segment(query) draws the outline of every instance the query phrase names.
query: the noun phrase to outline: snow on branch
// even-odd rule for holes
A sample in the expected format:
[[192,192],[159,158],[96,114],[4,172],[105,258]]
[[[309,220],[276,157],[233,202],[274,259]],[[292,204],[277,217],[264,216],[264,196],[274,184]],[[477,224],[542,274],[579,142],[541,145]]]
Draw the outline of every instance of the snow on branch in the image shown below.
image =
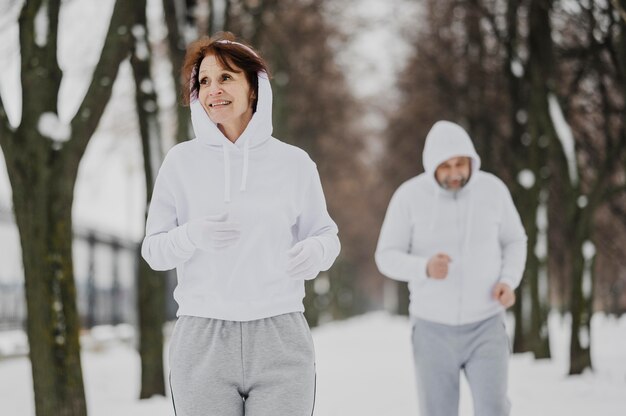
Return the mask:
[[48,42],[49,27],[48,8],[47,2],[42,2],[39,8],[34,20],[35,34],[35,43],[40,47],[45,47]]
[[565,119],[560,105],[556,97],[551,93],[548,94],[549,110],[550,116],[558,138],[561,144],[567,163],[570,180],[572,185],[577,185],[578,181],[578,170],[577,166],[574,139],[572,131],[569,125]]
[[37,126],[39,133],[43,136],[49,138],[55,142],[55,147],[59,147],[65,142],[69,140],[71,136],[71,127],[61,121],[55,113],[51,112],[45,112],[39,118]]

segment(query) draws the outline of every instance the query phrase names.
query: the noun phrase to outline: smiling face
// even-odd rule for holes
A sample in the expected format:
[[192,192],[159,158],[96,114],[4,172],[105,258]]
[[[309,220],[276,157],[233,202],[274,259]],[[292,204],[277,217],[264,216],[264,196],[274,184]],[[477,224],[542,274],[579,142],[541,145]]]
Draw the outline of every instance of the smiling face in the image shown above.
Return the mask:
[[459,190],[461,188],[466,184],[469,179],[471,172],[471,159],[468,157],[454,157],[445,161],[438,166],[435,172],[435,177],[438,183],[445,189],[453,191]]
[[243,132],[253,115],[252,104],[254,97],[244,72],[232,64],[234,72],[223,67],[213,54],[204,57],[199,67],[198,76],[199,85],[198,98],[209,117],[225,135],[228,139],[234,142]]

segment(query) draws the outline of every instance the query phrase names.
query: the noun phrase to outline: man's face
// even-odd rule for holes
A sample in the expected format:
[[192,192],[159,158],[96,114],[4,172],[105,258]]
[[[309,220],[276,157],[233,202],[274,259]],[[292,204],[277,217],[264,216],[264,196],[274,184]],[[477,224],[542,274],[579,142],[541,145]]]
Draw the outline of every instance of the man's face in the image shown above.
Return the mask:
[[455,191],[463,187],[469,179],[471,172],[471,159],[468,157],[454,157],[445,161],[438,166],[435,172],[435,177],[438,183],[445,189]]

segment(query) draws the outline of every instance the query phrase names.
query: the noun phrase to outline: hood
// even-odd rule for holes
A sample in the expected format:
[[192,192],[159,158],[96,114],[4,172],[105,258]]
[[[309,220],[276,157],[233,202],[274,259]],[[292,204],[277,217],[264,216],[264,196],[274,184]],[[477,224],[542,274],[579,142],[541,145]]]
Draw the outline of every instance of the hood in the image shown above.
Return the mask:
[[258,96],[257,107],[250,121],[241,136],[233,143],[221,132],[217,126],[209,117],[197,98],[190,103],[191,119],[195,136],[202,143],[215,150],[223,152],[224,166],[224,202],[230,202],[230,153],[242,153],[243,161],[240,191],[245,192],[247,184],[249,152],[261,146],[269,140],[273,131],[272,118],[272,91],[268,76],[265,72],[258,72]]
[[225,137],[214,122],[213,123],[197,98],[190,103],[192,125],[196,137],[203,143],[207,145],[221,147],[224,145],[230,146],[233,148],[243,149],[246,143],[251,149],[270,139],[273,130],[272,121],[272,92],[270,83],[266,72],[259,72],[258,77],[258,95],[257,108],[246,128],[240,137],[233,143]]
[[[467,189],[472,184],[477,172],[480,168],[481,161],[467,132],[460,126],[454,123],[447,121],[438,121],[432,127],[426,138],[423,154],[423,165],[426,173],[435,188],[435,197],[432,205],[430,233],[434,233],[434,228],[439,216],[439,208],[440,198],[442,194],[452,194],[440,186],[435,177],[435,171],[440,164],[453,157],[471,157],[471,174],[469,179],[463,189]],[[470,199],[467,210],[468,209],[466,225],[464,232],[463,248],[462,252],[466,252],[466,248],[469,242],[472,231],[472,222],[474,205]],[[456,195],[456,191],[451,193]]]
[[471,165],[472,173],[466,186],[471,182],[474,175],[480,168],[481,161],[467,132],[460,126],[454,123],[447,121],[438,121],[432,127],[426,138],[423,154],[423,165],[426,173],[437,187],[440,187],[435,177],[435,171],[440,164],[453,157],[470,157],[472,161]]

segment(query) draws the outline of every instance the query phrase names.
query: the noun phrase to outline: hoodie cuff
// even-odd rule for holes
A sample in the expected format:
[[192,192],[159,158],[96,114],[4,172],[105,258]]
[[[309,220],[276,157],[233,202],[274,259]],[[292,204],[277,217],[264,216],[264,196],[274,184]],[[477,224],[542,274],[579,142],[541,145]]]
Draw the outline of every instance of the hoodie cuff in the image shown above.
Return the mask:
[[179,252],[180,257],[186,257],[190,255],[194,252],[196,248],[189,238],[187,231],[187,222],[185,224],[174,229],[169,232],[173,243],[174,249]]
[[414,266],[417,271],[417,276],[416,276],[418,280],[424,280],[429,278],[427,274],[427,267],[428,259],[427,259],[420,257],[416,257],[414,261],[415,261],[415,265]]
[[501,278],[499,281],[499,283],[503,283],[508,285],[511,289],[515,290],[516,289],[518,285],[514,283],[511,279],[505,278]]

